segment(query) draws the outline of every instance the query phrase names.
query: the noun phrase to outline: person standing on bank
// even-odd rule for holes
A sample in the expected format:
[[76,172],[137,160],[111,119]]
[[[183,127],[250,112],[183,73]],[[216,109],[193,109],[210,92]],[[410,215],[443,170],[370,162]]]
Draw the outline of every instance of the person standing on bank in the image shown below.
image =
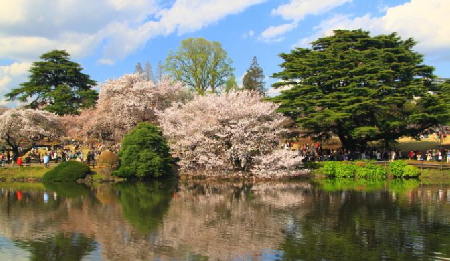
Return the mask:
[[49,159],[50,159],[48,154],[46,153],[44,156],[44,163],[45,167],[47,167],[48,169],[49,165]]

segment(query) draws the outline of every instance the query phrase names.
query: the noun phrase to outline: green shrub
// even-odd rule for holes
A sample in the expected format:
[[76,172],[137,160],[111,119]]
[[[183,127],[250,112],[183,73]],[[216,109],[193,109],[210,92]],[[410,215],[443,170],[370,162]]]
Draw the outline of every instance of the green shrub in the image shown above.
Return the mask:
[[360,167],[356,169],[356,175],[358,178],[373,179],[377,180],[384,179],[386,175],[386,171],[383,166],[379,165],[374,165],[370,163],[367,163],[364,167]]
[[167,176],[173,172],[173,164],[174,162],[166,142],[160,130],[157,126],[147,123],[140,123],[134,130],[124,137],[122,144],[122,148],[118,155],[121,160],[119,170],[113,173],[119,177],[128,178],[136,177],[141,179],[146,178],[155,178]]
[[329,161],[330,162],[325,162],[324,167],[324,174],[328,176],[332,176],[337,178],[352,177],[354,176],[354,171],[355,173],[356,166],[352,164],[347,162],[343,162]]
[[392,175],[396,177],[402,177],[404,174],[405,168],[407,165],[408,164],[404,161],[398,160],[397,161],[393,161],[389,163],[389,170]]
[[324,165],[324,174],[330,176],[334,176],[336,175],[336,171],[338,167],[338,162],[332,161],[326,161]]
[[58,166],[44,174],[43,179],[44,182],[75,182],[79,179],[83,179],[89,174],[91,173],[89,166],[83,163],[75,161],[67,161],[59,164]]
[[356,166],[350,163],[346,162],[338,162],[338,163],[335,176],[338,178],[353,177],[355,172]]
[[420,175],[420,171],[417,167],[409,165],[404,168],[403,178],[404,177],[416,177]]

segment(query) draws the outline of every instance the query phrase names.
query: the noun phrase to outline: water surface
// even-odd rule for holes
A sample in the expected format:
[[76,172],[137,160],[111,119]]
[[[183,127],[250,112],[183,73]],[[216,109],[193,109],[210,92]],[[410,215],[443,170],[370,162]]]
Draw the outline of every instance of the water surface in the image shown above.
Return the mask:
[[235,183],[223,182],[187,182],[183,183],[165,182],[87,186],[60,184],[14,184],[0,183],[0,260],[202,260],[423,260],[450,259],[450,185],[422,185],[417,180],[382,182],[374,181],[318,180],[298,182]]

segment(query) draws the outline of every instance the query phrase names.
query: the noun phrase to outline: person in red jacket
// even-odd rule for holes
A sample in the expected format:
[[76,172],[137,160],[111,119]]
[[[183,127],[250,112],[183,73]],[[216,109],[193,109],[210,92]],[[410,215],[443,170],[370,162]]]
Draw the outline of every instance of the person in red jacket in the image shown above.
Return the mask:
[[23,162],[21,157],[18,157],[17,161],[17,165],[19,166],[23,166],[22,165]]

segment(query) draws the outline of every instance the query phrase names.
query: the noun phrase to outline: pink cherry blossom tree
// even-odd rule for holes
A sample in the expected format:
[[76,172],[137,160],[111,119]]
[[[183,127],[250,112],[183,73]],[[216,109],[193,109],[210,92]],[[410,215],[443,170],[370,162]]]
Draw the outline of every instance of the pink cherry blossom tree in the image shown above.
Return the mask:
[[[168,139],[174,154],[180,158],[179,164],[182,170],[208,169],[217,170],[248,170],[259,155],[269,154],[279,143],[279,136],[286,131],[281,124],[286,118],[276,112],[278,106],[270,102],[261,102],[262,96],[256,92],[243,91],[241,92],[216,95],[198,96],[186,104],[176,104],[159,114],[161,126],[164,134]],[[261,171],[266,169],[259,167]]]
[[[156,111],[163,110],[171,105],[174,101],[182,101],[190,98],[189,90],[180,82],[174,82],[165,76],[156,84],[139,74],[127,74],[117,79],[109,80],[104,84],[100,86],[99,100],[95,109],[82,112],[77,119],[76,129],[71,132],[79,133],[87,137],[94,137],[112,140],[118,142],[127,133],[139,123],[143,121],[157,123],[157,118]],[[73,121],[68,117],[68,122]]]
[[19,156],[19,147],[23,147],[26,146],[23,152],[25,152],[32,148],[35,143],[45,137],[54,138],[59,137],[62,133],[62,128],[59,117],[52,113],[46,111],[29,109],[17,108],[19,109],[12,109],[8,110],[1,115],[0,116],[0,138],[6,145],[10,146],[15,154]]

